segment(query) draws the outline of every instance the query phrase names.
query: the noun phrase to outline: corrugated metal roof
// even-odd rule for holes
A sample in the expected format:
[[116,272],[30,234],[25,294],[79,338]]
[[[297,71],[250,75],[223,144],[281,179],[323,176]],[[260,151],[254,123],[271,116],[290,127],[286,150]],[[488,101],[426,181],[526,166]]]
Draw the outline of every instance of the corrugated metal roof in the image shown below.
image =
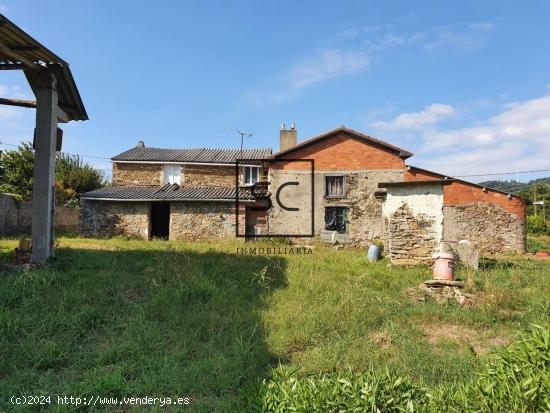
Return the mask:
[[180,162],[212,163],[233,164],[239,159],[261,160],[270,156],[272,152],[271,148],[255,149],[243,149],[241,157],[241,149],[226,149],[204,148],[180,149],[170,149],[147,147],[141,147],[137,146],[111,158],[114,161],[135,161]]
[[[58,106],[62,109],[70,116],[71,120],[87,120],[88,117],[68,64],[67,62],[56,55],[18,27],[8,19],[4,15],[0,14],[0,64],[7,66],[16,68],[20,65],[22,69],[29,67],[36,67],[37,70],[42,70],[54,72],[57,80]],[[24,61],[31,62],[32,66],[28,66],[22,65]],[[27,76],[32,88],[33,84],[31,77]]]
[[[163,186],[142,186],[138,187],[124,186],[104,188],[82,194],[80,199],[90,199],[131,200],[150,201],[148,200],[201,201],[222,200],[235,201],[236,191],[234,187],[183,187],[176,184],[167,184]],[[249,191],[243,190],[239,190],[239,200],[252,200],[254,199]]]

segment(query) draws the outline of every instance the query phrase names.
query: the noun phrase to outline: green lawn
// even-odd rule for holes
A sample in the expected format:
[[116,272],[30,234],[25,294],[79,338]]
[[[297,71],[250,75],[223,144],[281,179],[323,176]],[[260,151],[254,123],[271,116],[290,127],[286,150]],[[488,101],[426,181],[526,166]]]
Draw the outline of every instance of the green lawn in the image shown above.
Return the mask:
[[[458,275],[479,299],[479,306],[464,308],[454,304],[415,303],[403,291],[430,277],[430,268],[390,268],[387,261],[369,263],[363,250],[336,250],[317,246],[312,255],[284,255],[256,256],[236,254],[241,243],[237,240],[218,244],[152,241],[60,238],[55,261],[47,267],[18,273],[6,266],[0,271],[0,411],[18,411],[8,400],[13,395],[144,396],[192,397],[192,404],[183,411],[220,412],[247,410],[243,394],[275,370],[293,369],[299,374],[340,371],[389,370],[408,375],[415,383],[432,386],[471,380],[493,350],[518,338],[534,323],[550,323],[550,262],[519,256],[509,256],[485,261],[480,271],[460,269]],[[9,262],[17,240],[0,240],[0,264]]]

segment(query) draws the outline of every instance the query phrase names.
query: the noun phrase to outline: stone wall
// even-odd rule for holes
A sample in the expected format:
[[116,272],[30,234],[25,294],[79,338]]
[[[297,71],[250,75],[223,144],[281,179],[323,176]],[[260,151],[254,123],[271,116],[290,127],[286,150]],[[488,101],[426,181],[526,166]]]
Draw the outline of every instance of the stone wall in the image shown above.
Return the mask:
[[425,263],[426,264],[431,263],[431,255],[438,250],[439,244],[436,232],[434,228],[436,224],[434,218],[425,214],[414,214],[406,203],[404,204],[390,216],[388,223],[388,235],[389,255],[392,263],[398,265],[413,265]]
[[183,165],[182,185],[187,186],[212,186],[235,187],[235,166],[196,165]]
[[385,247],[392,263],[399,265],[412,265],[426,263],[430,263],[432,254],[439,250],[439,245],[443,237],[443,192],[442,185],[438,183],[409,186],[389,187],[386,199],[383,206],[384,221],[386,228],[387,236]]
[[[233,203],[229,202],[172,202],[170,209],[170,225],[169,236],[170,240],[186,240],[190,241],[214,239],[235,237],[235,207]],[[245,228],[245,220],[244,209],[242,207],[239,218],[239,233],[244,234]]]
[[[112,184],[115,186],[139,186],[164,185],[164,164],[153,164],[119,163],[114,162],[113,165],[113,171]],[[218,165],[190,165],[181,165],[181,186],[210,186],[235,187],[235,165],[222,166]],[[239,176],[239,181],[241,185],[243,181],[242,170],[240,167]]]
[[150,204],[146,202],[113,202],[82,200],[80,211],[80,233],[85,236],[100,237],[109,237],[119,235],[124,235],[132,237],[148,239],[150,231],[149,215],[150,211]]
[[113,186],[122,186],[161,185],[163,180],[163,165],[159,164],[145,164],[123,163],[118,163],[114,162],[113,167],[112,182]]
[[[398,182],[403,180],[403,170],[368,170],[364,171],[350,170],[343,170],[337,172],[345,175],[346,198],[325,198],[325,177],[327,173],[334,173],[334,171],[316,171],[314,175],[314,235],[327,240],[331,239],[332,231],[325,231],[324,211],[326,207],[335,206],[347,207],[349,223],[346,234],[339,234],[335,237],[342,243],[348,243],[355,246],[364,246],[376,239],[384,240],[386,236],[383,223],[382,210],[382,201],[374,196],[380,182]],[[269,178],[273,204],[269,217],[269,232],[273,234],[288,234],[307,233],[311,232],[311,173],[308,171],[272,169]],[[291,181],[298,182],[299,186],[287,186],[281,193],[281,199],[286,206],[299,206],[301,211],[287,211],[281,208],[277,203],[275,195],[280,185]]]
[[526,245],[526,229],[522,220],[516,215],[495,204],[478,202],[470,204],[449,206],[444,206],[444,240],[448,242],[457,242],[464,239],[479,243],[481,253],[496,253],[506,251],[513,251],[524,252]]
[[[0,194],[0,236],[10,236],[15,235],[30,234],[32,229],[32,204],[28,202],[15,201],[12,197],[6,195]],[[62,207],[55,207],[54,228],[58,231],[77,233],[79,229],[79,210],[74,208]]]

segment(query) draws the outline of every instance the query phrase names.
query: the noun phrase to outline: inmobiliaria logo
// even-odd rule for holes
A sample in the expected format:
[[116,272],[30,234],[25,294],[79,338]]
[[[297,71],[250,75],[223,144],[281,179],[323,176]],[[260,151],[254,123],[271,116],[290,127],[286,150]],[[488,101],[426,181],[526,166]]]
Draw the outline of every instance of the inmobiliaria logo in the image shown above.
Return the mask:
[[314,159],[238,159],[236,163],[235,176],[236,193],[235,197],[236,237],[261,238],[268,238],[313,237],[315,216],[314,205],[315,179]]

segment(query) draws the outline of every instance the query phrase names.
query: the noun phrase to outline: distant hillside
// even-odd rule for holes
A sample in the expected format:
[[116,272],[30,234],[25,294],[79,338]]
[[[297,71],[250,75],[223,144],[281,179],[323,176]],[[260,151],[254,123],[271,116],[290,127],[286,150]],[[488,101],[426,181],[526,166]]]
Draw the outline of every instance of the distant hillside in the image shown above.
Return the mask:
[[528,181],[530,182],[519,182],[514,180],[506,181],[493,180],[481,182],[478,184],[491,188],[506,192],[508,192],[526,197],[532,200],[533,192],[533,186],[537,184],[537,193],[540,195],[547,194],[550,198],[550,177],[546,177]]

